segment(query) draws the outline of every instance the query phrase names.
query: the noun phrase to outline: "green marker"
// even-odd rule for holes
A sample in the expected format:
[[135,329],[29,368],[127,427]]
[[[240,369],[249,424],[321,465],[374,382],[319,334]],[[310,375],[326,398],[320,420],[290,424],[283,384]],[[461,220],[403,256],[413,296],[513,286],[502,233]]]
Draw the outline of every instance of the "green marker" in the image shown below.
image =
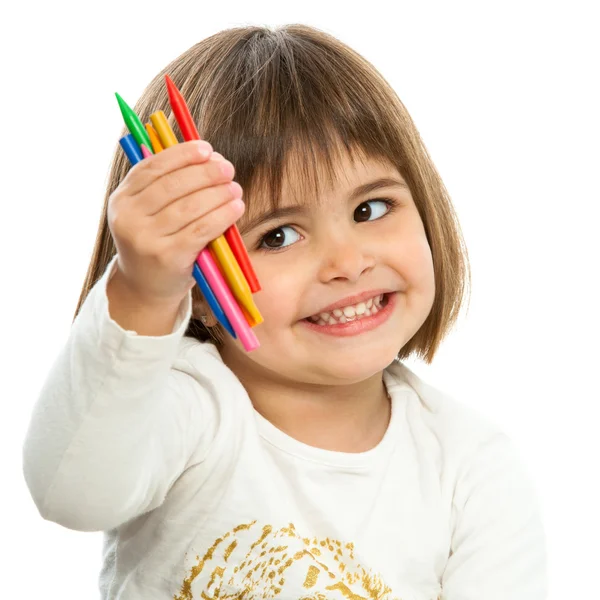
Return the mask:
[[118,93],[115,93],[123,118],[127,127],[140,147],[143,143],[147,147],[150,152],[153,153],[151,142],[147,132],[144,126],[136,114],[122,98]]

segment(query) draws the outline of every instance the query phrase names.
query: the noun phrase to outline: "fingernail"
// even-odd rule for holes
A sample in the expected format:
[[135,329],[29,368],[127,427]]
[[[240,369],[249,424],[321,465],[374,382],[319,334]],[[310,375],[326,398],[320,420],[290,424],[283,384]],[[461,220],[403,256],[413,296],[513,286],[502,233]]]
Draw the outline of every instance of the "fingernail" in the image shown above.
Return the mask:
[[242,212],[245,207],[245,204],[243,200],[239,198],[238,198],[231,201],[231,205],[234,210]]
[[222,173],[225,177],[232,177],[234,173],[234,168],[232,164],[228,161],[225,160],[220,163],[219,167]]
[[234,181],[229,184],[229,188],[235,198],[241,198],[242,194],[242,189],[240,185],[236,182]]
[[197,145],[198,151],[202,157],[206,158],[210,155],[212,151],[212,147],[208,142],[204,141],[199,141]]

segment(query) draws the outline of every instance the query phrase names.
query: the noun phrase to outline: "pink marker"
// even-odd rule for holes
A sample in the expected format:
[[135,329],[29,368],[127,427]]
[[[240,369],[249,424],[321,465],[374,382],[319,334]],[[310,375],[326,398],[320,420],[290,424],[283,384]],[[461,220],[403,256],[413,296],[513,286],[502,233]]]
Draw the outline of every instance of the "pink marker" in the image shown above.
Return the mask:
[[143,158],[147,158],[148,157],[153,156],[153,155],[143,143],[141,146],[141,149],[143,157]]
[[198,256],[196,260],[226,316],[246,351],[250,351],[256,349],[260,345],[256,336],[245,319],[237,303],[227,285],[218,267],[209,250],[206,247]]

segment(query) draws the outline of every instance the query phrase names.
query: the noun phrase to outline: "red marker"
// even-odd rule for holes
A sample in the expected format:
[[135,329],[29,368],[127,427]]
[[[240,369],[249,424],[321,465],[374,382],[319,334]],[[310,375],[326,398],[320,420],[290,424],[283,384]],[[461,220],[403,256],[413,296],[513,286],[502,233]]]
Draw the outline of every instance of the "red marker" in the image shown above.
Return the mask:
[[[169,76],[165,74],[165,77],[170,104],[185,141],[200,140],[200,136],[185,101],[183,97]],[[247,281],[252,293],[260,291],[261,287],[253,268],[237,226],[234,224],[226,230],[224,235],[236,259],[243,274]]]
[[185,141],[196,140],[201,140],[200,136],[183,97],[169,76],[165,75],[169,101],[174,113],[183,137]]

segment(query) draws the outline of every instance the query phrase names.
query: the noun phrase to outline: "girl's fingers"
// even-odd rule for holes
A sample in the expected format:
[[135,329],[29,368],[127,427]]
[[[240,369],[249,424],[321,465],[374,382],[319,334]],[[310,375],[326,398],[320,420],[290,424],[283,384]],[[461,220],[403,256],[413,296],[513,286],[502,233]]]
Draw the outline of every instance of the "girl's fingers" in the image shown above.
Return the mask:
[[149,186],[157,179],[187,166],[205,162],[210,158],[212,151],[211,145],[205,141],[191,141],[173,146],[155,155],[149,157],[141,161],[131,169],[123,181],[124,185],[127,189],[127,194],[131,196],[138,194]]
[[224,203],[208,214],[190,223],[184,228],[169,238],[179,247],[186,248],[189,253],[193,258],[212,241],[221,235],[240,218],[245,209],[244,202],[240,198]]
[[173,236],[191,224],[202,218],[210,219],[209,214],[221,206],[236,198],[242,198],[242,188],[235,181],[225,184],[209,187],[192,193],[173,202],[154,215],[153,220],[155,224],[155,234],[160,237]]
[[161,177],[139,194],[131,198],[141,213],[147,216],[155,216],[171,204],[196,192],[216,186],[230,183],[234,173],[233,165],[227,161],[216,161],[210,160],[202,164],[187,166]]

